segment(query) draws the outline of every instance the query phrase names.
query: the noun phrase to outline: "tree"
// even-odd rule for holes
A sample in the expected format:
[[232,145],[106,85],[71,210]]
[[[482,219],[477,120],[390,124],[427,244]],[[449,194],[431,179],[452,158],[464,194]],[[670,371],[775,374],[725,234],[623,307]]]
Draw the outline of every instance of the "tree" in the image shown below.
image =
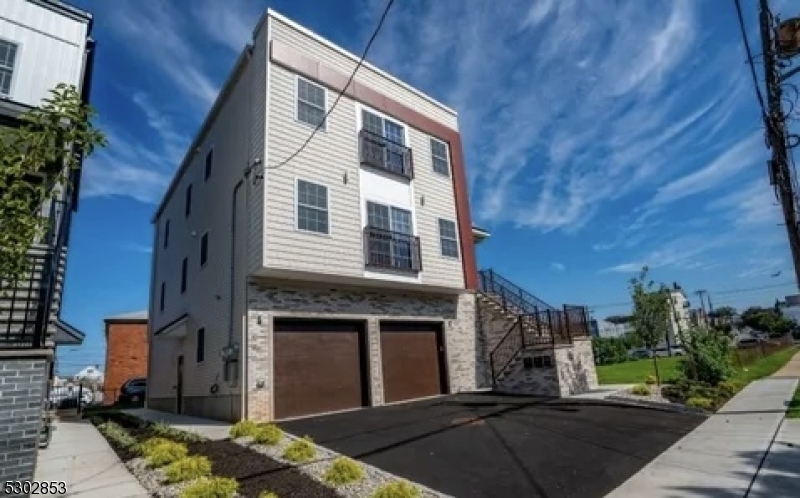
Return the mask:
[[[644,266],[638,278],[630,279],[630,290],[633,303],[632,323],[636,334],[648,349],[654,349],[666,336],[668,330],[670,307],[669,303],[668,290],[664,284],[658,286],[652,281],[648,279],[648,267]],[[653,359],[657,382],[660,386],[660,377],[658,366],[657,355],[653,354]]]
[[57,196],[69,182],[72,171],[80,167],[82,158],[89,156],[98,146],[105,146],[107,142],[102,133],[90,123],[95,111],[83,102],[75,86],[59,84],[39,106],[21,116],[21,126],[14,128],[0,128],[0,291],[4,291],[15,284],[27,271],[27,253],[32,244],[47,231],[50,220],[40,214],[42,205],[49,199]]
[[730,306],[721,306],[714,310],[714,311],[709,314],[714,317],[725,318],[729,319],[737,314],[737,310]]
[[741,314],[743,324],[756,330],[767,333],[773,337],[783,336],[791,332],[795,325],[795,321],[784,316],[773,308],[750,307]]

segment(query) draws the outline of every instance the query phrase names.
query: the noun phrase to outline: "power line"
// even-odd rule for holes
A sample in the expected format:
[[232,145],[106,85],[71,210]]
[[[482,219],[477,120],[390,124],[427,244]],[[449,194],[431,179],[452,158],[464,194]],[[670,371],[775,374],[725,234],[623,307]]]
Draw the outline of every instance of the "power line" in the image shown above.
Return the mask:
[[357,72],[363,64],[367,56],[372,45],[381,29],[388,14],[395,0],[389,0],[380,18],[378,23],[367,44],[356,66],[350,75],[347,82],[338,94],[333,103],[324,115],[312,132],[301,146],[287,158],[276,165],[272,166],[263,165],[262,169],[267,170],[272,170],[280,168],[287,164],[296,157],[303,151],[326,122],[328,118],[339,102],[354,79]]
[[[714,291],[704,291],[708,294],[719,295],[728,295],[742,293],[749,293],[772,289],[773,289],[796,285],[791,281],[781,283],[755,287],[739,288],[726,289]],[[630,301],[625,302],[607,303],[592,305],[587,305],[587,307],[591,309],[620,307],[625,306],[632,306],[634,302]]]
[[765,101],[761,91],[755,68],[754,60],[747,33],[744,21],[742,9],[740,0],[734,0],[735,7],[736,9],[741,37],[746,51],[748,64],[753,82],[756,94],[761,110],[763,116],[767,116]]

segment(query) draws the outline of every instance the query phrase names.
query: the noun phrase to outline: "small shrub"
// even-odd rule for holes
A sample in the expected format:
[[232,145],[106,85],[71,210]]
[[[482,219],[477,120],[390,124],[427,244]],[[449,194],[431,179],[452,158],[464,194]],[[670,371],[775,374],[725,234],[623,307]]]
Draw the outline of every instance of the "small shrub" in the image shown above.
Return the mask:
[[651,394],[650,387],[646,385],[641,384],[637,385],[636,385],[631,389],[631,393],[638,396],[648,396]]
[[273,424],[264,424],[266,425],[259,426],[253,435],[254,441],[258,444],[273,446],[279,443],[283,437],[284,433],[279,427]]
[[380,487],[373,493],[372,498],[419,498],[421,494],[419,489],[406,481],[398,480],[386,484]]
[[649,386],[657,383],[657,379],[655,375],[648,375],[645,380],[645,384]]
[[168,440],[159,444],[153,444],[142,451],[149,466],[155,468],[162,467],[188,456],[188,448],[183,444]]
[[687,354],[680,362],[680,369],[684,378],[709,385],[714,386],[728,378],[732,372],[731,349],[730,339],[726,335],[715,332],[698,329],[694,329],[686,335],[686,342],[685,346]]
[[174,444],[171,440],[165,438],[159,437],[152,437],[139,444],[139,448],[143,456],[147,456],[155,448],[163,444]]
[[718,390],[724,395],[728,397],[732,397],[738,392],[739,388],[734,382],[730,381],[722,381],[717,386]]
[[349,483],[361,481],[365,475],[362,465],[352,459],[345,457],[337,457],[328,468],[324,476],[324,481],[328,484],[336,486],[349,484]]
[[187,487],[183,489],[179,496],[181,498],[230,498],[234,497],[239,488],[239,484],[235,479],[218,477],[202,477],[190,483]]
[[242,420],[233,425],[230,430],[229,434],[232,439],[236,439],[246,437],[254,437],[260,426],[256,422],[249,420]]
[[99,432],[108,439],[113,441],[122,446],[131,449],[137,448],[137,441],[126,429],[111,421],[107,421],[98,425],[97,427]]
[[207,457],[203,456],[188,456],[175,461],[166,466],[165,470],[165,474],[167,482],[172,483],[182,482],[208,476],[211,472],[211,463]]
[[714,403],[711,399],[703,397],[696,396],[689,398],[686,402],[686,406],[699,409],[706,410],[712,410],[714,407]]
[[283,454],[283,458],[294,463],[302,463],[307,462],[315,458],[316,454],[316,449],[311,438],[307,436],[294,441],[287,446]]
[[156,422],[148,427],[156,434],[172,440],[184,442],[199,442],[204,439],[198,434],[192,432],[180,430],[161,422]]
[[259,494],[259,498],[279,498],[277,494],[273,492],[267,491],[263,491]]

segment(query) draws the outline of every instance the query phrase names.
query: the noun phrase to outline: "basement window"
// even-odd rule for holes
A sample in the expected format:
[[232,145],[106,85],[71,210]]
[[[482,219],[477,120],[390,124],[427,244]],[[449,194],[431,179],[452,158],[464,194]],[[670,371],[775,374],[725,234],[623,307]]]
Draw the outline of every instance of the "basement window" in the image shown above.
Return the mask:
[[553,365],[551,356],[533,356],[533,367],[541,369],[542,368],[551,368]]

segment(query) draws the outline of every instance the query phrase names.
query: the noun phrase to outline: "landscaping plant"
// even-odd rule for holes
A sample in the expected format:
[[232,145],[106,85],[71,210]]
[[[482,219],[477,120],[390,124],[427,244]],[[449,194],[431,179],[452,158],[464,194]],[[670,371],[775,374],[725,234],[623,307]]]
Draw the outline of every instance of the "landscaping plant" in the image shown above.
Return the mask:
[[173,462],[166,466],[165,471],[166,480],[170,483],[174,483],[187,481],[207,476],[211,473],[212,467],[211,463],[207,457],[203,456],[188,456]]
[[396,480],[381,486],[372,494],[372,498],[419,498],[421,494],[420,490],[407,481],[401,480]]
[[657,378],[653,375],[648,375],[645,380],[645,384],[649,386],[657,383]]
[[729,377],[733,371],[732,362],[732,351],[730,338],[720,333],[699,328],[695,328],[683,337],[683,343],[686,355],[680,362],[681,373],[684,378],[694,381],[715,386]]
[[[636,334],[648,349],[654,349],[666,336],[669,325],[669,315],[670,303],[668,289],[662,284],[657,287],[653,281],[648,280],[648,267],[644,266],[639,277],[630,280],[630,291],[633,303],[632,323]],[[661,383],[658,367],[657,355],[653,355],[653,361],[657,385]]]
[[259,426],[253,436],[256,443],[259,444],[273,446],[279,443],[283,437],[284,433],[279,427],[270,423]]
[[240,487],[236,479],[219,477],[201,477],[191,483],[181,491],[179,498],[233,498]]
[[365,473],[362,465],[352,459],[345,457],[337,457],[332,463],[327,470],[324,476],[324,481],[330,485],[338,486],[360,481],[364,478]]
[[689,407],[710,411],[716,408],[714,401],[708,398],[697,396],[688,398],[685,404]]
[[97,425],[98,429],[103,436],[113,441],[126,448],[133,449],[137,448],[137,440],[132,436],[121,426],[111,421],[107,421]]
[[640,384],[635,386],[631,389],[631,393],[638,396],[649,396],[651,393],[650,387],[648,385]]
[[297,439],[288,445],[284,451],[283,458],[294,463],[303,463],[312,460],[316,457],[316,449],[311,438],[308,436],[302,437],[304,438]]
[[[21,127],[0,127],[0,236],[0,294],[15,284],[28,270],[28,251],[33,242],[47,231],[51,219],[40,215],[40,208],[47,200],[56,198],[59,191],[53,185],[68,185],[75,171],[80,167],[82,158],[87,157],[98,147],[106,146],[106,140],[103,134],[92,125],[93,109],[85,104],[76,88],[70,85],[60,84],[50,91],[50,96],[43,99],[41,105],[20,116],[22,123]],[[44,181],[33,181],[39,177]]]
[[268,491],[264,491],[260,493],[258,498],[279,498],[277,494],[273,492]]
[[145,442],[142,446],[142,452],[145,459],[150,467],[157,468],[170,464],[187,456],[189,451],[184,444],[165,439],[157,438],[159,441],[152,443]]
[[259,425],[255,422],[251,420],[242,420],[233,425],[230,430],[229,434],[232,439],[236,439],[246,437],[253,437],[259,429]]

